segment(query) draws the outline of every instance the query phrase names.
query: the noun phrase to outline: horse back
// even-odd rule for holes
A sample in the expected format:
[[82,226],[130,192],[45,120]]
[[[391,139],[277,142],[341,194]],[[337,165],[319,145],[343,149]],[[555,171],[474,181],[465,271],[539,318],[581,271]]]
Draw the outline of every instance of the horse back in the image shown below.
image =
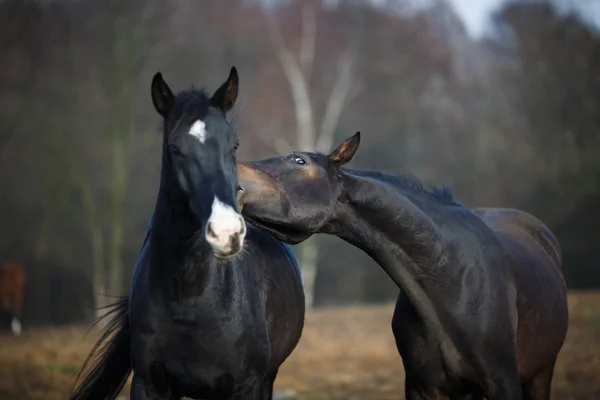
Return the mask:
[[520,210],[507,208],[477,208],[473,210],[497,235],[508,251],[512,253],[514,257],[519,258],[519,253],[526,252],[528,256],[540,257],[540,251],[557,272],[564,284],[562,269],[562,253],[560,245],[556,237],[544,223],[534,216],[526,212]]

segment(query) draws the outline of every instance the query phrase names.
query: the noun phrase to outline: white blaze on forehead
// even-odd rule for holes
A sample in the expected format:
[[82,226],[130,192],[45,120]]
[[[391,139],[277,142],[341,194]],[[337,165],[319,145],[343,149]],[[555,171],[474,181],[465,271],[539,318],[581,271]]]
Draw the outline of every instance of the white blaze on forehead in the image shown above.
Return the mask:
[[201,120],[197,120],[191,127],[189,133],[191,135],[196,138],[201,142],[199,143],[204,143],[206,139],[206,126],[205,122]]
[[230,206],[222,202],[215,196],[212,204],[211,213],[207,223],[210,227],[212,234],[208,233],[207,238],[209,244],[220,251],[226,252],[230,250],[231,242],[231,237],[236,234],[239,236],[240,243],[242,243],[246,232],[246,226],[243,217]]

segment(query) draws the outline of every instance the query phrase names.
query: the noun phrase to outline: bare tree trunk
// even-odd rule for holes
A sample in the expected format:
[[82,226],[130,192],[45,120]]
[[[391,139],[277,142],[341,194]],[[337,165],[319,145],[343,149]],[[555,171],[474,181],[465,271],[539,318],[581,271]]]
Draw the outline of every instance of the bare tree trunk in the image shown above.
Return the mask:
[[124,208],[125,207],[126,163],[125,145],[120,134],[115,134],[112,139],[112,165],[111,204],[110,246],[109,250],[108,269],[109,273],[107,290],[108,289],[111,296],[121,295],[123,274],[123,260],[125,233]]
[[81,199],[87,219],[91,243],[92,257],[92,283],[94,295],[94,305],[96,317],[98,318],[104,315],[105,311],[103,308],[106,304],[106,274],[104,253],[105,251],[104,246],[103,229],[95,206],[91,186],[82,178],[74,180],[79,182]]
[[[309,151],[314,150],[316,139],[316,132],[309,88],[309,82],[314,60],[316,37],[316,22],[314,9],[308,6],[303,9],[302,20],[302,37],[300,53],[298,62],[292,51],[286,47],[282,34],[272,23],[270,27],[271,38],[291,90],[296,118],[296,143],[299,151]],[[313,308],[315,280],[317,271],[318,245],[314,239],[310,239],[302,244],[299,259],[305,296],[306,308]]]
[[[93,278],[93,286],[95,303],[94,305],[97,318],[104,314],[102,307],[106,305],[106,280],[104,258],[103,240],[101,227],[96,226],[90,226],[90,232],[92,244],[92,256]],[[90,225],[94,225],[92,222]]]
[[[317,25],[316,12],[312,5],[307,5],[302,11],[302,34],[299,52],[296,57],[286,45],[282,33],[270,18],[268,22],[271,41],[275,49],[291,91],[296,117],[296,148],[301,151],[312,151],[327,152],[331,149],[335,132],[343,110],[358,91],[358,87],[355,83],[356,75],[356,65],[360,38],[362,34],[362,29],[355,29],[355,34],[337,63],[337,74],[332,90],[328,99],[320,130],[317,131],[313,110],[314,99],[310,95],[310,83],[313,70],[317,39]],[[310,238],[300,246],[299,262],[301,269],[307,308],[312,308],[314,304],[314,296],[319,254],[318,239]],[[278,145],[282,149],[290,146]]]
[[319,248],[317,239],[313,236],[301,244],[300,253],[300,261],[305,298],[305,303],[307,308],[310,308],[314,306],[315,291],[315,287],[318,264],[318,258]]
[[[103,210],[98,209],[94,196],[94,189],[90,180],[86,175],[85,156],[82,155],[81,149],[71,149],[65,152],[69,165],[70,179],[77,187],[85,218],[87,224],[86,229],[90,242],[91,254],[93,304],[95,317],[99,318],[107,314],[104,308],[107,304],[107,276],[105,240],[105,222]],[[81,73],[76,56],[78,52],[76,37],[72,37],[70,44],[72,48],[72,57],[70,66],[74,75]],[[77,109],[75,123],[83,125],[85,118],[83,110],[78,108],[85,102],[79,95],[79,91],[76,91],[73,107]],[[105,325],[106,321],[99,320],[97,327],[102,329]]]
[[142,49],[146,48],[146,33],[140,31],[136,32],[145,17],[139,20],[128,6],[121,2],[114,2],[114,12],[121,17],[114,19],[112,43],[113,56],[112,63],[113,70],[109,80],[114,84],[107,92],[113,119],[110,142],[112,162],[110,193],[110,220],[109,230],[110,234],[107,271],[108,271],[107,288],[111,296],[117,296],[122,294],[123,287],[125,238],[126,225],[125,212],[129,167],[128,158],[134,126],[135,97],[134,92],[135,78],[147,56]]

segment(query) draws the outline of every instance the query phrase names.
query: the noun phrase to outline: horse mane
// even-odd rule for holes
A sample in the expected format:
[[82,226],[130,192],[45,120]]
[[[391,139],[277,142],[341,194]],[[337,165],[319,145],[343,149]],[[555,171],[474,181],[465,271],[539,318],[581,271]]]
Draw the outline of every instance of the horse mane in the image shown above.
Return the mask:
[[420,194],[431,198],[443,204],[454,205],[460,205],[455,199],[451,190],[448,186],[444,185],[437,187],[429,185],[426,186],[417,176],[409,172],[398,172],[394,173],[379,171],[370,171],[346,169],[350,174],[362,177],[369,178],[391,184],[400,188],[410,191],[411,193]]

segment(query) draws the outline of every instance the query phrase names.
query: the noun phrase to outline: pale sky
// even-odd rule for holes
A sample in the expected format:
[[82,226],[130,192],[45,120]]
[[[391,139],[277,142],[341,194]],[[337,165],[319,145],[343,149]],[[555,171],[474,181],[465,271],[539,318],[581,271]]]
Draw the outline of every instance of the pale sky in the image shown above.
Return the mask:
[[[484,32],[487,27],[491,13],[499,8],[506,0],[446,0],[452,4],[457,14],[461,17],[469,32],[474,37],[480,37]],[[597,29],[600,29],[600,0],[555,0],[553,1],[559,12],[564,13],[574,12]]]
[[469,33],[474,37],[479,37],[483,34],[489,23],[489,19],[492,12],[499,8],[504,1],[502,0],[448,0],[448,2],[452,4],[456,12],[462,19]]
[[[445,0],[452,5],[456,12],[462,19],[470,35],[475,38],[479,38],[489,26],[491,14],[498,9],[507,0]],[[551,0],[560,12],[574,12],[591,25],[600,30],[600,0]],[[426,6],[431,4],[432,0],[411,0],[415,6]],[[376,4],[386,0],[369,0]]]
[[[485,32],[489,26],[491,14],[500,8],[507,0],[445,0],[451,4],[464,23],[469,34],[474,38],[480,38]],[[585,21],[600,31],[600,0],[548,0],[555,4],[559,12],[564,13],[574,12],[578,15]],[[434,0],[401,0],[404,2],[411,1],[414,7],[428,7]],[[265,4],[275,4],[284,0],[260,0]],[[368,0],[375,4],[387,2],[389,0]],[[337,0],[326,0],[334,3]]]

